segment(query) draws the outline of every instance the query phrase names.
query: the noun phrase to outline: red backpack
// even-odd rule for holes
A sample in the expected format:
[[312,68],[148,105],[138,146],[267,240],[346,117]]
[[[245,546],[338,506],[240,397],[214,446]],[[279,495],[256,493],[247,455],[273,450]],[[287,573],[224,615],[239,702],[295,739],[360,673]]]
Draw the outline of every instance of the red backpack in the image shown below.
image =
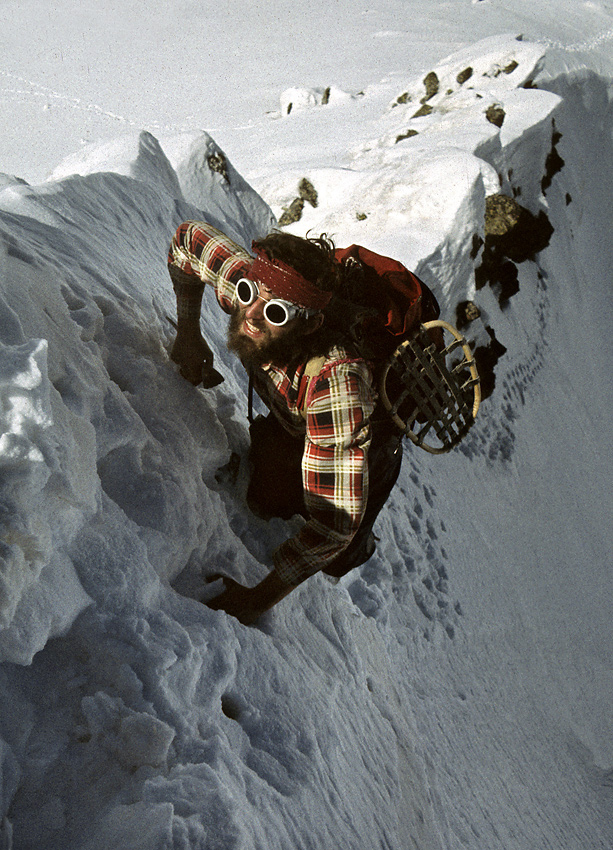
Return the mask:
[[436,320],[440,314],[438,302],[428,286],[400,262],[376,253],[357,245],[352,245],[347,248],[335,250],[335,257],[348,270],[348,279],[355,277],[354,291],[349,293],[353,316],[350,333],[363,356],[376,360],[386,357],[418,327],[420,322]]
[[[347,290],[341,302],[349,316],[349,334],[360,355],[373,363],[377,385],[382,404],[398,427],[418,446],[432,453],[447,452],[461,441],[473,423],[480,404],[480,382],[472,352],[467,342],[453,326],[439,320],[440,310],[437,300],[427,285],[398,261],[375,253],[357,245],[335,250],[335,256],[347,269]],[[451,342],[446,343],[445,334],[451,337]]]

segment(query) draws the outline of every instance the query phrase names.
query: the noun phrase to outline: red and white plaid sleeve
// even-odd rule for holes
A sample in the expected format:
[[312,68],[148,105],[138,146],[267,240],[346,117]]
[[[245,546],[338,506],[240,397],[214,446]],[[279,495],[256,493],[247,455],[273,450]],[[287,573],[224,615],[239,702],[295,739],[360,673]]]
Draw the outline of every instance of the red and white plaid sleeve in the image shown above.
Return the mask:
[[230,311],[235,298],[235,284],[245,273],[253,261],[248,252],[216,228],[203,221],[187,221],[180,225],[174,236],[169,250],[168,263],[177,267],[186,274],[195,276],[205,283],[214,286],[219,304],[226,313]]
[[324,369],[316,381],[308,401],[306,438],[302,466],[302,472],[305,501],[310,517],[296,536],[283,543],[274,553],[275,571],[285,583],[296,584],[325,567],[349,545],[359,526],[365,510],[368,491],[368,475],[367,454],[370,441],[370,417],[374,409],[371,374],[366,362],[351,360],[332,364]]

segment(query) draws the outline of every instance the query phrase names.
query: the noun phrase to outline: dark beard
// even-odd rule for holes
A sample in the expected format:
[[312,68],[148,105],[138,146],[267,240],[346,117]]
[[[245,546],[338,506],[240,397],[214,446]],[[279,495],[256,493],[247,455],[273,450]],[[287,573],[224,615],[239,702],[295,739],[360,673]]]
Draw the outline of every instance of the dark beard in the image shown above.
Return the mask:
[[228,328],[227,343],[228,349],[237,355],[246,369],[261,367],[265,364],[270,363],[278,367],[286,366],[308,356],[309,348],[307,342],[308,337],[301,334],[292,333],[277,339],[270,340],[263,345],[258,345],[240,331],[244,318],[240,310],[235,310],[231,315]]

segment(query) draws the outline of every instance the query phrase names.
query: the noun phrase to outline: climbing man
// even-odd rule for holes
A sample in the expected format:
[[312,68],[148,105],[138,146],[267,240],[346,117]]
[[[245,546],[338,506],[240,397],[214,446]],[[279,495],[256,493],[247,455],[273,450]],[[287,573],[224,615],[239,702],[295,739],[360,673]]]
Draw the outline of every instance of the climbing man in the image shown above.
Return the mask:
[[257,417],[251,425],[250,480],[246,499],[251,510],[261,517],[302,515],[307,522],[272,553],[273,570],[252,589],[224,576],[224,592],[206,604],[250,624],[318,570],[337,578],[370,559],[375,549],[372,525],[387,499],[401,469],[401,433],[378,404],[372,366],[352,344],[347,309],[349,288],[359,286],[361,257],[370,253],[361,248],[336,249],[326,236],[305,239],[277,230],[253,244],[253,256],[207,222],[189,221],[179,226],[169,250],[169,270],[177,300],[177,334],[171,356],[188,382],[210,386],[221,379],[213,367],[213,354],[200,332],[200,314],[204,285],[213,285],[219,307],[229,315],[228,345],[250,373],[254,388],[271,412],[267,417]]

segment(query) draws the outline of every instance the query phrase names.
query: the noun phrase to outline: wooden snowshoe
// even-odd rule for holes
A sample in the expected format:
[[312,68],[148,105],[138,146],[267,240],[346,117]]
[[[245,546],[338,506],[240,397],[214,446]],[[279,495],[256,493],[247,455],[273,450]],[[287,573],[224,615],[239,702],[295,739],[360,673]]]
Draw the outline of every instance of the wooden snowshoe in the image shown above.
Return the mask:
[[[448,452],[460,442],[474,423],[481,400],[480,381],[473,355],[466,339],[449,323],[439,320],[421,323],[412,336],[399,345],[383,368],[379,381],[379,390],[382,403],[396,424],[415,445],[433,454]],[[438,347],[429,331],[443,335],[443,347]],[[445,340],[445,335],[452,337],[448,344]]]

